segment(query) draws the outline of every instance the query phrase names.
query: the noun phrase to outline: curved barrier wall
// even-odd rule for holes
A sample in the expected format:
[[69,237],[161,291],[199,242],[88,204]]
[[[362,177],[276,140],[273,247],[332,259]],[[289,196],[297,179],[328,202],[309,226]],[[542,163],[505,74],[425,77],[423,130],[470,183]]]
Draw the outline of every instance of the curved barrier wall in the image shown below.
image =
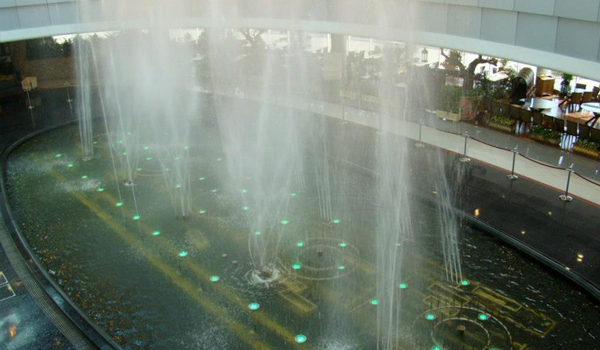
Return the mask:
[[[225,10],[217,17],[209,1],[188,2],[188,17],[173,19],[172,27],[206,27],[217,26],[267,28],[283,28],[293,30],[305,30],[374,37],[455,49],[505,58],[566,72],[600,81],[600,0],[405,0],[391,1],[384,4],[388,28],[380,29],[378,15],[382,10],[363,1],[321,0],[314,4],[306,0],[294,0],[283,5],[273,0],[229,0],[218,5]],[[152,8],[148,7],[127,16],[125,23],[106,23],[97,18],[86,18],[81,14],[80,1],[64,0],[0,0],[0,42],[15,41],[39,37],[107,30],[126,27],[144,27],[146,19],[151,17]],[[110,2],[103,4],[96,0],[87,0],[86,7],[98,7],[98,13],[102,13],[102,6],[109,6]],[[404,23],[413,23],[403,30]]]

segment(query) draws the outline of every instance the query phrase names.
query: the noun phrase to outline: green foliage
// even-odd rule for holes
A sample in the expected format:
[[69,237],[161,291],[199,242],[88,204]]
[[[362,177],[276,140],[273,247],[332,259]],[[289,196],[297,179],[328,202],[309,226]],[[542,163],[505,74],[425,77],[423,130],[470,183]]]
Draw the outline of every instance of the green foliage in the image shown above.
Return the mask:
[[462,88],[457,86],[443,86],[440,91],[439,96],[438,105],[438,109],[446,111],[453,113],[459,113],[460,109],[460,99],[462,95]]
[[545,140],[560,139],[561,135],[558,131],[544,127],[539,125],[535,125],[532,129],[532,134],[539,136]]
[[576,146],[581,147],[586,149],[595,150],[595,151],[600,150],[600,144],[596,142],[588,140],[582,139],[578,139],[575,143]]
[[462,53],[456,50],[451,50],[446,59],[442,63],[442,67],[443,65],[445,69],[450,70],[455,70],[462,65]]
[[491,120],[493,122],[500,125],[506,126],[510,126],[514,125],[516,121],[506,116],[501,112],[497,115],[492,117]]
[[73,55],[73,42],[69,40],[65,40],[63,43],[59,43],[51,37],[42,38],[29,40],[26,41],[26,55],[28,60],[51,59],[49,58],[69,57]]

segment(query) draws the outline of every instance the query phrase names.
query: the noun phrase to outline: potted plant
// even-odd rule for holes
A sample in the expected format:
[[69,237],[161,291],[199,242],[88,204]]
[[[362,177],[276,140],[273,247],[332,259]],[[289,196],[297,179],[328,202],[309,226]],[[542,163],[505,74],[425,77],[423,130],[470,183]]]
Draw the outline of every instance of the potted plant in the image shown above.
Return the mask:
[[561,134],[557,131],[553,129],[546,126],[538,125],[534,125],[532,129],[531,138],[546,143],[557,146],[560,144]]
[[445,120],[450,120],[454,122],[457,122],[461,120],[460,111],[460,101],[462,93],[462,88],[457,86],[443,86],[439,94],[437,114],[438,118]]
[[561,98],[565,98],[571,91],[571,87],[570,84],[574,76],[566,73],[563,73],[562,76],[561,86],[561,90],[560,95],[561,93]]
[[499,112],[499,113],[491,118],[488,126],[501,131],[510,133],[514,133],[516,125],[516,120],[508,117],[503,112]]
[[573,151],[580,154],[592,157],[596,159],[600,159],[600,144],[595,142],[583,139],[578,139],[574,144]]

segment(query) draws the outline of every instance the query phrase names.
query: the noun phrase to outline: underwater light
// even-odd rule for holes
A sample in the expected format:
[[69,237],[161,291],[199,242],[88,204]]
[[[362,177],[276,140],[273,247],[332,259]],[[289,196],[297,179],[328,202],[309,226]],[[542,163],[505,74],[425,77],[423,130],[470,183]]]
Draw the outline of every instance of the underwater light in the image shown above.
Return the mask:
[[442,348],[438,346],[435,346],[431,349],[434,350],[444,350]]
[[139,220],[140,219],[140,215],[137,215],[137,214],[133,216],[133,220]]
[[204,181],[205,179],[205,177],[200,177],[199,179],[200,181]]
[[247,206],[243,206],[242,209],[244,211],[246,211],[250,208]]
[[220,279],[220,277],[216,275],[214,275],[210,277],[210,281],[213,282],[218,282]]
[[402,243],[396,243],[395,246],[397,247],[401,247],[402,245]]
[[98,187],[97,192],[104,192],[104,188],[99,188]]
[[377,299],[373,299],[370,301],[371,305],[375,305],[374,306],[379,304],[379,301]]
[[62,154],[58,153],[54,156],[57,158],[63,157],[62,156]]
[[143,168],[136,168],[136,172],[137,170],[138,172],[143,170],[141,169]]
[[347,243],[346,242],[342,242],[338,244],[341,248],[343,248],[347,246]]
[[154,230],[153,235],[156,236],[160,235],[160,231],[155,231]]
[[180,251],[178,255],[181,257],[184,257],[188,255],[188,252],[186,251]]
[[303,247],[304,246],[304,242],[300,241],[298,241],[297,244],[298,247]]
[[292,192],[290,196],[292,197],[296,197],[297,195],[298,194],[294,192],[293,194]]
[[222,158],[217,158],[217,161],[220,162],[222,161]]
[[75,165],[73,163],[69,163],[67,166],[70,168],[71,168]]
[[88,179],[88,175],[84,175],[80,178],[84,179]]
[[284,219],[285,220],[281,220],[281,224],[284,225],[288,225],[289,223],[289,221]]
[[151,161],[152,159],[152,157],[147,157],[146,159],[147,161]]
[[301,268],[301,264],[297,263],[295,264],[291,267],[295,270],[299,270]]
[[344,270],[345,268],[345,266],[343,265],[339,265],[338,268],[338,270]]
[[118,206],[116,207],[120,207],[124,204],[122,202],[118,202],[114,205]]
[[212,193],[216,193],[217,191],[217,189],[212,189],[211,191]]
[[205,214],[206,212],[206,210],[199,210],[198,213],[201,214]]
[[434,314],[428,313],[430,314],[426,314],[425,318],[430,321],[432,321],[436,319],[436,316]]
[[479,320],[484,321],[488,320],[489,316],[485,314],[479,314],[478,317]]
[[261,235],[261,231],[255,231],[255,235],[257,236]]
[[400,289],[405,289],[407,288],[407,284],[403,283],[401,283],[398,285]]
[[248,192],[247,189],[242,189],[242,193],[247,193]]
[[459,283],[463,286],[467,286],[470,285],[470,282],[467,280],[463,280]]
[[248,308],[253,311],[258,310],[260,306],[259,303],[253,302],[248,305]]
[[176,184],[176,186],[175,187],[179,189],[180,188],[183,186],[180,184]]
[[301,344],[306,342],[307,341],[307,337],[305,335],[301,334],[297,335],[296,334],[295,338],[294,338],[297,343]]
[[144,150],[149,150],[149,148],[150,147],[146,146],[145,145]]
[[334,219],[332,222],[335,224],[339,224],[340,220],[338,219]]
[[124,142],[122,140],[118,140],[117,142],[118,144],[122,144]]
[[126,152],[122,152],[123,157],[124,156],[127,156],[129,154]]

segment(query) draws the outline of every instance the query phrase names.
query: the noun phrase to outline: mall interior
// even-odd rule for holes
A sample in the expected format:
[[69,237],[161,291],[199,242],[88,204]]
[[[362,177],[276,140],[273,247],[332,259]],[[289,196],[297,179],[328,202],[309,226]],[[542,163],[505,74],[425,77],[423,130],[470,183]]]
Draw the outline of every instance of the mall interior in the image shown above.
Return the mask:
[[600,0],[150,0],[0,0],[0,343],[3,349],[149,349],[454,350],[600,349],[600,196]]

